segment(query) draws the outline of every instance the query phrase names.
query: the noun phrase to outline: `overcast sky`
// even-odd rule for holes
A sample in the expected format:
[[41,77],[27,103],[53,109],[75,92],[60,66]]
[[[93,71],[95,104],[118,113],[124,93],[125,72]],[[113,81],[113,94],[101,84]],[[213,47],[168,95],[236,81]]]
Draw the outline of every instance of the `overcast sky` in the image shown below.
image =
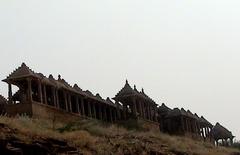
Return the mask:
[[[176,107],[188,109],[202,115],[214,124],[218,121],[232,131],[240,139],[240,133],[239,125],[240,113],[240,36],[240,0],[203,0],[199,1],[185,0],[69,0],[43,0],[39,1],[29,0],[0,0],[0,78],[4,79],[7,75],[24,62],[36,72],[41,72],[48,76],[51,72],[56,79],[58,74],[71,84],[77,83],[83,89],[90,89],[94,94],[99,93],[104,97],[113,97],[123,86],[127,78],[132,86],[136,84],[138,89],[145,88],[145,92],[159,104],[163,102],[172,108]],[[7,84],[0,82],[0,93],[7,96]]]

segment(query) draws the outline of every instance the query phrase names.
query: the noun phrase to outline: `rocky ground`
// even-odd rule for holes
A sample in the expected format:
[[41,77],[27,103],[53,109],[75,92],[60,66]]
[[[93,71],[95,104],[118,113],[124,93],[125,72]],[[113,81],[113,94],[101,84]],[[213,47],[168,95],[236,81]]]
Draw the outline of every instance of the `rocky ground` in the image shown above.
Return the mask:
[[240,155],[239,151],[232,149],[219,147],[217,148],[211,144],[200,141],[195,141],[189,138],[171,136],[151,131],[144,132],[142,131],[128,130],[121,127],[112,126],[104,127],[95,123],[84,122],[68,125],[61,125],[57,128],[51,124],[51,121],[43,120],[35,120],[28,118],[8,118],[4,116],[0,118],[0,155],[58,155],[66,154],[71,155],[96,155],[94,154],[106,155],[110,154],[115,155]]

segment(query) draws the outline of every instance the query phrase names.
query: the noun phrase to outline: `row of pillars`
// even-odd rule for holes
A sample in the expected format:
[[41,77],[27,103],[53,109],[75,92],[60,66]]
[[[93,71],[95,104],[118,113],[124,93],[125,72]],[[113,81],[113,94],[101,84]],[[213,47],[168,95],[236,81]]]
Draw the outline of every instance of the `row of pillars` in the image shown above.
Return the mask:
[[221,140],[221,146],[232,146],[233,144],[233,138],[227,138],[225,139],[219,139],[215,141],[217,146],[219,146],[219,140]]
[[197,121],[185,118],[185,120],[182,116],[181,118],[183,131],[190,133],[194,133],[199,135],[203,138],[205,139],[207,138],[211,138],[210,131],[211,133],[211,128],[207,127],[208,126],[204,127],[201,127]]
[[140,100],[138,100],[134,97],[133,96],[131,104],[127,104],[126,102],[122,103],[123,105],[123,119],[127,120],[128,109],[129,111],[128,107],[128,105],[131,110],[132,115],[135,117],[140,117],[144,119],[146,119],[152,121],[157,121],[157,107],[155,107],[155,108],[150,105],[145,103]]
[[[113,122],[117,120],[117,117],[116,108],[105,104],[100,103],[92,99],[86,98],[77,94],[73,93],[69,91],[63,90],[58,89],[53,86],[42,84],[40,80],[37,80],[37,93],[35,101],[48,105],[51,105],[59,109],[63,109],[69,112],[79,114],[83,116],[92,117],[90,118],[100,119],[100,120]],[[28,78],[27,81],[27,87],[26,92],[27,100],[28,104],[33,102],[33,94],[34,94],[32,86],[32,79]],[[8,91],[9,99],[9,103],[12,103],[12,87],[10,83],[8,84],[9,88],[9,93]],[[47,90],[48,88],[48,92],[47,94]],[[61,97],[59,96],[62,95]]]

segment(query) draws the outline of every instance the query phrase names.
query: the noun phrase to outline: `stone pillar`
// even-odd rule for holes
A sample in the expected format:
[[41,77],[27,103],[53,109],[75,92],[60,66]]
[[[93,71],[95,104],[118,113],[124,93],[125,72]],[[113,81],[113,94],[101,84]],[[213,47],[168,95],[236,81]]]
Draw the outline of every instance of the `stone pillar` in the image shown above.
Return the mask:
[[56,107],[59,108],[60,108],[59,104],[59,100],[58,89],[56,87],[55,91],[56,99]]
[[143,118],[142,117],[142,109],[140,103],[140,101],[137,101],[137,107],[139,115],[139,117]]
[[73,112],[72,109],[72,108],[71,95],[69,93],[68,98],[69,110],[69,112]]
[[112,108],[110,106],[109,109],[110,120],[111,124],[113,121],[113,117]]
[[81,96],[81,114],[84,115],[85,115],[84,102],[84,100]]
[[149,119],[150,120],[152,120],[151,109],[150,111],[150,106],[148,104],[147,108],[148,106]]
[[121,118],[120,109],[119,105],[120,106],[118,101],[115,102],[116,106],[117,114],[117,119],[120,120]]
[[43,85],[43,89],[44,97],[44,103],[47,104],[48,104],[47,100],[46,89],[46,85]]
[[10,104],[14,103],[12,101],[12,86],[9,82],[8,85],[8,99],[9,99],[8,103]]
[[43,103],[42,89],[41,83],[39,79],[38,81],[38,92],[39,102],[42,103]]
[[144,109],[144,105],[142,101],[140,103],[140,107],[142,111],[142,118],[144,118],[145,120],[146,117]]
[[68,102],[67,95],[65,91],[63,91],[64,97],[65,106],[65,110],[68,111],[69,110],[68,107]]
[[28,98],[30,103],[32,103],[33,99],[32,101],[32,92],[31,79],[29,79],[31,78],[27,79],[28,85],[28,97],[30,98]]
[[106,108],[108,107],[104,106],[103,105],[103,109],[104,121],[108,122],[107,121],[107,112]]
[[117,120],[117,110],[114,110],[114,122],[118,121]]
[[183,116],[180,116],[180,121],[181,121],[180,125],[181,123],[181,128],[180,129],[183,134],[185,134],[184,125],[184,121]]
[[54,107],[57,107],[56,100],[55,88],[52,86],[51,91],[52,89],[52,95],[53,103]]
[[230,144],[232,147],[233,143],[233,138],[230,138]]
[[202,126],[201,131],[202,137],[205,138],[204,135],[204,130],[203,132],[204,128]]
[[93,115],[95,119],[97,118],[96,115],[96,102],[94,102],[93,105]]
[[140,103],[142,104],[143,115],[144,119],[147,119],[147,114],[145,104],[144,102]]
[[92,117],[91,107],[90,102],[88,99],[88,106],[87,104],[88,108],[88,117]]
[[76,101],[75,102],[77,110],[77,113],[80,114],[81,114],[79,102],[78,96],[76,96],[75,99]]
[[126,120],[127,118],[127,105],[125,104],[123,104],[123,119]]
[[157,122],[158,122],[158,111],[157,107],[154,107],[154,121]]
[[136,103],[136,98],[134,96],[133,101],[133,107],[132,105],[133,110],[132,108],[133,116],[136,117],[137,116],[137,112]]
[[98,111],[99,115],[99,119],[102,120],[102,107],[99,103],[99,105],[98,108],[99,106]]
[[187,132],[189,132],[188,123],[186,118],[183,125],[184,130]]

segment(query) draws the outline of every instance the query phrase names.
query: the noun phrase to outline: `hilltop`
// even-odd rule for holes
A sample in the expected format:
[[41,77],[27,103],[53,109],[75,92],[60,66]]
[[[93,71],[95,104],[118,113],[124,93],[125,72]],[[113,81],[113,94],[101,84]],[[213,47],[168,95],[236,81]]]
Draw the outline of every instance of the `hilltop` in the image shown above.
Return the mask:
[[217,148],[211,144],[206,142],[196,141],[186,137],[170,136],[159,132],[151,131],[143,131],[131,130],[115,125],[100,124],[100,122],[84,120],[78,122],[67,124],[55,123],[51,120],[33,119],[27,117],[9,118],[1,115],[0,120],[0,154],[21,154],[34,155],[57,154],[75,154],[92,155],[99,154],[106,155],[110,154],[119,155],[143,155],[147,154],[156,155],[235,155],[240,154],[238,150],[228,148],[220,147]]

